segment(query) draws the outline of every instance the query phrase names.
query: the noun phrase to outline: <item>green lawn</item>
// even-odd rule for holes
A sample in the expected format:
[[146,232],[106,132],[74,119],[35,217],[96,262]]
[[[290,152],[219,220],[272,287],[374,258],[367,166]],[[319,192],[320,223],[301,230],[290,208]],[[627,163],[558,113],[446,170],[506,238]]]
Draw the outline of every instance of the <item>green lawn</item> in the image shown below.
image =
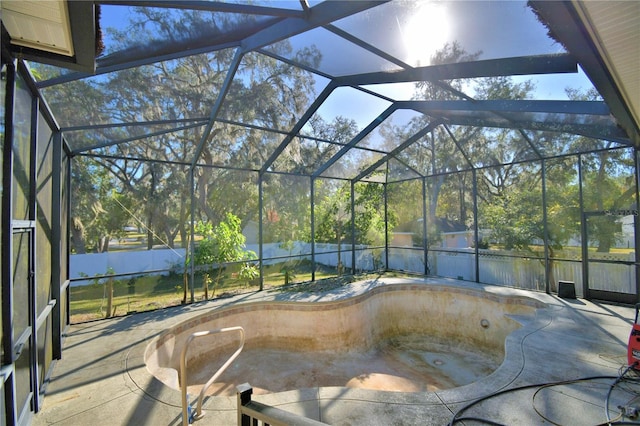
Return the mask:
[[[164,276],[157,275],[146,276],[130,279],[113,279],[113,290],[112,313],[116,316],[122,316],[130,313],[147,311],[181,304],[183,297],[183,274],[171,274]],[[106,317],[108,284],[104,283],[94,283],[86,286],[70,287],[70,308],[71,322],[76,323],[99,319]],[[214,289],[213,282],[209,287],[209,298],[258,290],[260,284],[256,281],[251,284],[237,278],[236,268],[228,267],[224,272]],[[281,265],[265,266],[264,288],[271,288],[285,285],[285,274]],[[311,281],[312,276],[310,266],[305,261],[295,266],[295,271],[289,274],[289,283],[298,283]],[[195,300],[199,301],[204,299],[203,278],[201,273],[197,273],[195,277]],[[316,270],[315,279],[320,280],[336,276],[335,270],[330,268]],[[190,300],[190,290],[186,299]]]

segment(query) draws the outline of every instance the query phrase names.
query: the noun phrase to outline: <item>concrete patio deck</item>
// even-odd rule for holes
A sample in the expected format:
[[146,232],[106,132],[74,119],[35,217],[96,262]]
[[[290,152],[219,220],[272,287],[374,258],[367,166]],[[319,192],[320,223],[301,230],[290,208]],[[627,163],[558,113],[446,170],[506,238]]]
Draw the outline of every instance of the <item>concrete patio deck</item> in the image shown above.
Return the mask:
[[[501,294],[520,294],[541,301],[549,306],[522,320],[523,326],[511,335],[506,341],[508,357],[495,373],[471,385],[442,391],[415,393],[388,392],[340,387],[320,387],[255,396],[255,400],[334,425],[448,425],[454,416],[467,419],[457,424],[483,424],[471,418],[487,419],[498,424],[513,425],[553,424],[570,425],[606,424],[605,401],[614,379],[627,364],[627,343],[635,312],[633,308],[577,299],[561,299],[550,295],[447,279],[430,278],[426,279],[408,278],[400,281],[466,287]],[[168,328],[213,308],[261,300],[321,301],[353,296],[378,285],[392,285],[401,279],[383,279],[353,283],[321,294],[266,291],[112,319],[73,325],[66,330],[62,360],[57,362],[47,385],[43,407],[33,420],[33,425],[178,425],[182,422],[180,392],[165,386],[147,371],[143,357],[146,347],[151,340]],[[236,398],[216,396],[205,398],[205,416],[194,425],[236,425]],[[618,405],[640,409],[640,385],[628,382],[623,389],[612,392],[609,406],[612,420],[619,415]],[[526,386],[600,376],[604,377],[545,387],[529,387],[507,392],[503,390]],[[477,404],[457,412],[479,398],[486,398]],[[504,392],[496,396],[487,397],[497,392]],[[623,417],[616,420],[631,420]]]

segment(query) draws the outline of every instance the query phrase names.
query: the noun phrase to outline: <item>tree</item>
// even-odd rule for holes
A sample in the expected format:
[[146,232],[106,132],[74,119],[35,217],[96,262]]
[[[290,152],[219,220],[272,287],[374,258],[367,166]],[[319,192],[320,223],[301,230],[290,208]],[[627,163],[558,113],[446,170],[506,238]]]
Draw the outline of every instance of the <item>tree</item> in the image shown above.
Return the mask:
[[[205,300],[209,298],[209,284],[213,283],[212,297],[215,293],[216,288],[224,273],[225,263],[241,261],[248,261],[256,258],[256,254],[251,251],[245,250],[245,238],[241,231],[240,219],[232,213],[227,213],[225,220],[214,226],[209,222],[198,222],[195,228],[197,233],[204,237],[198,243],[194,251],[193,260],[195,265],[204,267],[203,281],[204,295]],[[243,278],[255,279],[255,267],[251,268],[250,263],[244,262]]]
[[[493,238],[507,250],[518,250],[538,256],[543,256],[542,250],[546,250],[549,258],[541,258],[541,262],[547,262],[551,290],[555,292],[557,281],[554,274],[554,263],[570,239],[580,234],[580,209],[576,168],[572,157],[544,161],[545,171],[546,228],[543,206],[542,167],[520,167],[518,173],[520,177],[517,183],[503,188],[502,192],[492,198],[483,198],[489,202],[480,204],[480,228],[491,231]],[[527,163],[533,166],[541,163]]]
[[[204,126],[191,126],[191,120],[208,116],[220,92],[234,54],[234,48],[209,53],[132,68],[86,80],[54,86],[48,89],[53,109],[71,125],[99,124],[109,122],[127,124],[68,134],[75,146],[94,146],[96,161],[112,174],[121,194],[137,201],[140,207],[134,213],[147,229],[147,248],[151,249],[162,234],[165,245],[171,246],[178,235],[186,246],[191,203],[189,166],[196,159],[198,164],[195,170],[195,220],[218,222],[224,219],[227,211],[233,211],[245,221],[257,218],[257,187],[255,174],[231,172],[231,169],[259,169],[271,151],[282,141],[280,135],[219,121],[207,136],[200,157],[193,159],[194,148],[203,138]],[[258,125],[264,128],[289,129],[305,110],[314,91],[314,79],[309,72],[259,53],[252,52],[244,56],[218,118]],[[128,44],[128,34],[134,32],[141,43],[149,42],[156,37],[174,38],[178,27],[182,32],[214,33],[237,23],[238,19],[256,19],[253,15],[217,14],[144,8],[131,8],[129,27],[125,30],[104,29],[118,48],[137,49]],[[313,47],[294,52],[287,40],[272,47],[273,53],[294,57],[301,62],[316,66],[321,57]],[[77,216],[77,231],[90,232],[95,223]],[[187,124],[149,124],[172,120]],[[133,140],[151,132],[154,136]],[[164,133],[172,127],[180,129]],[[80,168],[87,163],[78,161]],[[229,194],[235,195],[229,203]]]
[[338,275],[342,275],[343,267],[341,259],[341,251],[342,243],[345,238],[345,233],[350,232],[351,211],[350,192],[348,185],[343,185],[334,193],[316,203],[316,223],[315,242],[331,242],[337,244],[338,250],[337,271]]
[[[469,127],[440,125],[406,149],[403,159],[412,168],[429,177],[426,181],[427,189],[427,222],[430,226],[430,241],[435,242],[439,236],[438,221],[438,209],[443,193],[458,193],[464,198],[466,194],[460,183],[452,187],[446,187],[447,184],[451,185],[453,181],[447,180],[446,176],[459,171],[468,170],[472,167],[459,147],[467,148],[477,140],[480,133],[477,128]],[[416,83],[413,100],[455,100],[459,99],[465,83],[462,79],[443,82],[432,82],[428,81]],[[381,132],[387,141],[388,148],[393,148],[434,122],[436,118],[424,115],[413,119],[406,125],[399,126],[391,124],[383,125]],[[446,45],[434,54],[429,63],[439,65],[476,60],[481,52],[467,53],[458,42]],[[455,215],[463,223],[467,221],[466,203],[450,204],[460,209]],[[416,213],[405,215],[415,221]],[[422,216],[421,207],[418,217]],[[405,223],[403,218],[399,223]]]
[[379,246],[385,245],[385,229],[391,230],[398,224],[399,220],[395,212],[390,211],[387,218],[384,217],[384,185],[376,183],[361,183],[355,185],[355,211],[354,215],[355,241],[360,244]]
[[[274,167],[277,171],[288,173],[284,174],[267,173],[263,178],[264,208],[263,214],[264,222],[264,241],[284,243],[296,241],[310,241],[311,235],[310,225],[311,221],[311,180],[307,177],[298,175],[309,175],[333,156],[339,149],[341,144],[345,144],[357,134],[358,130],[355,121],[338,116],[331,122],[326,122],[321,116],[314,116],[309,123],[310,129],[307,133],[314,139],[295,138],[279,157]],[[321,200],[325,191],[331,191],[329,179],[316,179],[314,184],[316,188],[316,205]],[[325,140],[330,140],[335,143],[321,142]]]
[[[583,178],[582,186],[585,212],[603,212],[607,210],[634,209],[639,201],[635,200],[636,182],[634,175],[634,159],[632,151],[627,149],[615,149],[619,145],[611,141],[590,139],[582,136],[577,136],[572,139],[571,146],[573,150],[593,152],[581,155],[582,162]],[[609,253],[621,231],[621,224],[612,217],[602,216],[590,219],[589,242],[597,245],[597,253]],[[600,96],[594,88],[584,92],[568,89],[567,94],[571,100],[601,100]]]
[[[583,195],[585,211],[604,213],[607,210],[633,209],[635,202],[635,187],[633,175],[633,166],[625,165],[624,156],[626,150],[615,150],[613,151],[602,151],[587,155],[583,155]],[[608,253],[615,244],[621,232],[621,224],[610,215],[590,218],[589,242],[597,245],[597,253]],[[632,156],[628,156],[626,160],[631,160]]]
[[519,250],[532,251],[531,247],[536,239],[542,240],[545,236],[543,231],[544,223],[542,219],[543,212],[542,207],[542,190],[539,178],[541,171],[539,164],[533,167],[526,167],[520,171],[521,178],[516,182],[510,182],[506,187],[501,187],[501,191],[490,196],[484,196],[485,202],[481,203],[480,212],[480,221],[479,228],[491,231],[492,238],[498,242],[506,250]]
[[[316,220],[315,241],[334,243],[338,246],[338,274],[343,274],[343,266],[341,260],[342,246],[343,242],[351,243],[352,236],[357,243],[369,245],[383,245],[385,240],[385,224],[383,195],[384,189],[383,184],[369,183],[362,183],[354,185],[354,212],[351,208],[351,186],[349,182],[345,182],[316,203]],[[398,224],[397,216],[391,211],[386,219],[389,231]],[[352,233],[352,220],[354,229],[355,234]]]
[[72,183],[76,189],[72,194],[71,225],[71,241],[73,250],[77,253],[85,253],[88,249],[100,253],[108,251],[110,239],[124,236],[124,227],[129,224],[130,218],[128,212],[132,207],[134,200],[118,190],[118,186],[114,184],[111,173],[98,163],[88,158],[79,157],[75,159],[76,163],[72,169]]

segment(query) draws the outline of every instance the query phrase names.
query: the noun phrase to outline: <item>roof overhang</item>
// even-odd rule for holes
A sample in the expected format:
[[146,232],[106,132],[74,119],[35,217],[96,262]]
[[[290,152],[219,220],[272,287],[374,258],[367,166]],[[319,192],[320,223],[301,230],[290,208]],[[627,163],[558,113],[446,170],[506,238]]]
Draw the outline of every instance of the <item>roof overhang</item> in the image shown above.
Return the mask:
[[530,4],[546,24],[552,37],[563,45],[578,61],[582,68],[609,106],[618,123],[626,132],[636,147],[640,147],[640,42],[640,26],[637,22],[640,18],[640,1],[555,1],[531,0]]
[[3,38],[9,36],[9,49],[18,57],[33,61],[91,73],[95,72],[95,66],[97,39],[98,34],[95,3],[88,1],[76,1],[58,0],[54,1],[12,0],[2,0],[1,5],[1,15],[3,30]]

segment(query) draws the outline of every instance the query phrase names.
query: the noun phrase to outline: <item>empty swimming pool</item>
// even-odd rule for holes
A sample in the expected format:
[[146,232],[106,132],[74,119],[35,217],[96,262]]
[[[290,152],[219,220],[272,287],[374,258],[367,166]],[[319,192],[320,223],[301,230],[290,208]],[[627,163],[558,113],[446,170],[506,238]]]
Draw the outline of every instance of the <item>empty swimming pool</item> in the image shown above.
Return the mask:
[[[180,353],[189,335],[195,332],[239,325],[245,329],[246,342],[242,353],[206,393],[217,395],[233,395],[238,384],[250,382],[256,394],[314,387],[339,386],[391,391],[422,392],[453,388],[471,383],[492,373],[503,362],[505,337],[521,326],[510,315],[528,315],[545,305],[528,297],[500,295],[466,287],[428,284],[396,283],[376,287],[356,296],[321,302],[287,302],[277,301],[242,303],[214,309],[167,330],[148,345],[145,355],[147,369],[166,385],[178,390]],[[191,342],[188,353],[188,392],[195,394],[234,350],[236,336],[229,334],[202,338]]]

